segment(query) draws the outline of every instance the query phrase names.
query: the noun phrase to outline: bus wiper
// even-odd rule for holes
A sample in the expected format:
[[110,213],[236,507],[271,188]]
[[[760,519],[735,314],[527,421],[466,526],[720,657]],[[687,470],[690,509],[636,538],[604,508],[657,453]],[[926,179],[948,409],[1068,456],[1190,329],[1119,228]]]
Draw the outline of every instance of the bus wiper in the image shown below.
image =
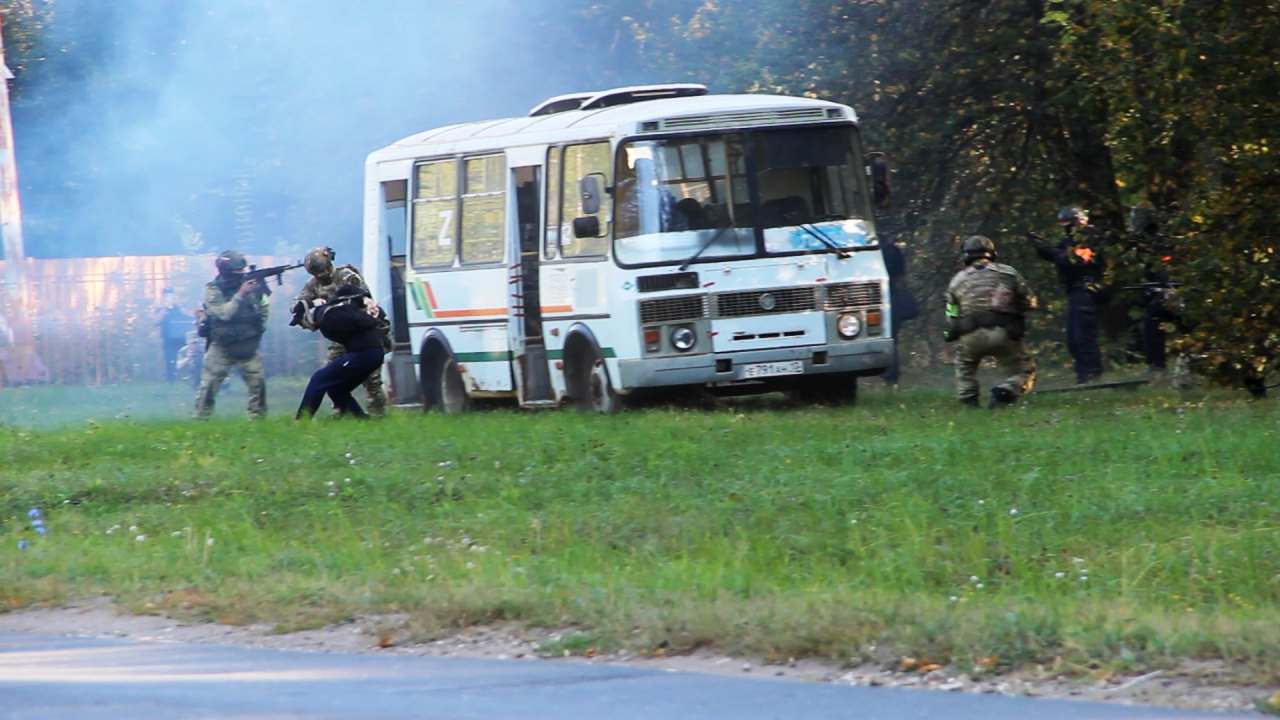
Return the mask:
[[708,242],[703,245],[677,269],[682,272],[687,269],[689,265],[697,259],[707,250],[719,240],[724,231],[735,228],[734,222],[730,219],[726,225],[718,229]]
[[850,252],[836,244],[820,229],[809,223],[799,221],[795,213],[784,215],[785,219],[791,220],[796,222],[797,226],[829,248],[843,259],[850,257]]

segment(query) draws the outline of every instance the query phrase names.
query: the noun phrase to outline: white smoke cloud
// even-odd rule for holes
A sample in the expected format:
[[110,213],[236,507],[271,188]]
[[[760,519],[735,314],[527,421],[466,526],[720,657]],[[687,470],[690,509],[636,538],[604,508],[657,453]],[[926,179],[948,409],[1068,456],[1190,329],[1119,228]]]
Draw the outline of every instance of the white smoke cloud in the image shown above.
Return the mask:
[[[41,167],[22,176],[29,218],[28,251],[34,255],[92,255],[181,252],[196,232],[211,251],[237,246],[256,254],[285,253],[319,244],[332,245],[348,258],[358,257],[362,161],[369,152],[402,137],[443,124],[520,114],[548,96],[596,86],[614,56],[577,49],[585,44],[573,36],[573,10],[545,0],[190,0],[181,3],[123,0],[118,9],[105,13],[96,41],[109,43],[110,52],[86,80],[63,83],[45,94],[37,126],[17,127],[20,158],[36,159]],[[63,9],[94,0],[61,0]],[[653,81],[624,73],[627,81]]]

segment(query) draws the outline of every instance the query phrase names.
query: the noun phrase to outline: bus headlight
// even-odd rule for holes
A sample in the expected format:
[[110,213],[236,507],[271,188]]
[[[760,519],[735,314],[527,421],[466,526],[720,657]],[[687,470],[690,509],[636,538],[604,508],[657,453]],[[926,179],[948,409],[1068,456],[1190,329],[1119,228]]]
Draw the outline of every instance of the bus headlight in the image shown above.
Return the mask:
[[848,339],[852,339],[858,336],[862,328],[862,324],[858,315],[854,313],[848,313],[840,315],[837,321],[837,330],[841,337]]
[[670,342],[675,349],[680,352],[686,352],[692,349],[696,344],[696,334],[689,326],[678,326],[673,329],[670,334]]

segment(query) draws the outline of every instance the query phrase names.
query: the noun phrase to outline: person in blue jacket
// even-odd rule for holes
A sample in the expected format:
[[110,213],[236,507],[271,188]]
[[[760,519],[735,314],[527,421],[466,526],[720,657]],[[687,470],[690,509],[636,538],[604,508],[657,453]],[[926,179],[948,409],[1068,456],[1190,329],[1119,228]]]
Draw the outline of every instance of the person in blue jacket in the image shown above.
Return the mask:
[[312,324],[328,339],[342,346],[346,351],[313,374],[305,390],[295,419],[310,419],[318,411],[326,393],[341,414],[367,419],[367,414],[351,393],[374,372],[379,372],[384,358],[383,331],[378,325],[385,315],[364,288],[343,284],[331,298],[315,298],[309,308],[301,301],[295,304],[294,314],[305,313]]
[[903,324],[920,316],[920,309],[907,284],[907,268],[905,256],[895,242],[888,237],[881,244],[881,250],[889,282],[890,306],[890,333],[893,341],[890,365],[881,374],[882,380],[889,385],[897,385],[900,379],[901,373],[898,345],[899,332]]

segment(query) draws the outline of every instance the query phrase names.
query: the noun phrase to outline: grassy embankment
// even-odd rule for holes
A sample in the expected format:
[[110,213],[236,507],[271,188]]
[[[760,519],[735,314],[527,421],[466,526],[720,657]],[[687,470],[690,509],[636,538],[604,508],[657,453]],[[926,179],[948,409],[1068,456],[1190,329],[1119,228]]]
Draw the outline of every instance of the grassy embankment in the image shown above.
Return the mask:
[[[283,629],[326,623],[362,611],[406,611],[417,638],[468,624],[510,620],[582,631],[567,647],[682,651],[702,645],[775,657],[822,655],[855,661],[911,655],[981,671],[1040,663],[1059,669],[1140,669],[1182,658],[1227,658],[1273,681],[1280,673],[1280,418],[1275,403],[1244,404],[1234,395],[1183,397],[1158,390],[1043,396],[1002,414],[962,410],[939,391],[873,391],[854,409],[797,408],[756,401],[704,412],[659,408],[609,418],[554,412],[493,411],[455,418],[403,412],[383,422],[291,422],[283,395],[266,422],[242,421],[243,395],[230,395],[212,423],[164,419],[163,403],[134,408],[131,418],[36,427],[13,401],[0,412],[0,604],[8,608],[108,592],[130,608],[235,622],[273,621]],[[24,403],[87,401],[62,389],[3,391]],[[116,393],[141,406],[147,393],[120,388],[78,393]],[[36,535],[27,513],[41,508],[49,533]]]

